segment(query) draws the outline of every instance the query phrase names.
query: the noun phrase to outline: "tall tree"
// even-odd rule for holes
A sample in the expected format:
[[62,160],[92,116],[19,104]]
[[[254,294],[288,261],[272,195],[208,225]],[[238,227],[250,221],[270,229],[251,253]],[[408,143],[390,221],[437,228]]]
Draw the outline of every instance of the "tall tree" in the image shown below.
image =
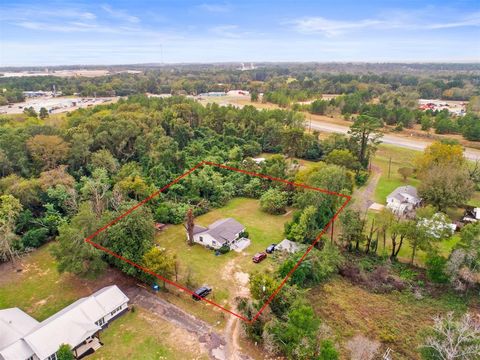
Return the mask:
[[419,195],[428,203],[433,205],[440,211],[445,211],[448,207],[461,205],[467,202],[474,193],[475,187],[465,166],[459,167],[457,164],[451,163],[449,164],[439,164],[433,165],[419,174],[422,181],[419,187]]
[[14,241],[19,237],[14,233],[16,220],[22,210],[22,206],[18,199],[17,199],[11,195],[1,195],[0,198],[0,259],[5,260],[11,260],[14,265]]
[[70,145],[60,137],[55,135],[35,135],[27,141],[27,147],[32,158],[39,163],[41,168],[44,170],[50,170],[67,159],[70,151]]
[[[88,278],[95,278],[105,269],[106,265],[102,259],[102,252],[91,245],[85,242],[85,238],[95,232],[106,220],[98,217],[92,210],[90,203],[86,202],[80,204],[78,213],[72,218],[69,224],[64,224],[59,227],[59,234],[56,242],[53,246],[51,251],[57,262],[57,268],[60,273],[67,272]],[[93,241],[100,242],[104,234],[99,234]]]
[[379,119],[365,115],[361,115],[356,118],[349,131],[351,138],[357,149],[357,153],[358,161],[365,167],[368,165],[370,156],[375,152],[376,148],[380,142],[380,139],[383,135],[380,130],[382,125]]
[[193,246],[194,242],[194,228],[195,224],[194,221],[194,217],[192,208],[189,208],[186,214],[186,221],[185,226],[187,233],[187,242],[189,246]]

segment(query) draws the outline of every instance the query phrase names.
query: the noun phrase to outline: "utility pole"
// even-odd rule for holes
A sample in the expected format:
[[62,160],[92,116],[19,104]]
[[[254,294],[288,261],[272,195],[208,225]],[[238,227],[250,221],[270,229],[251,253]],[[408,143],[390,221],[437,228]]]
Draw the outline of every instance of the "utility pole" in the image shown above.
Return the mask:
[[391,167],[392,158],[390,156],[389,160],[388,175],[388,179],[390,179]]

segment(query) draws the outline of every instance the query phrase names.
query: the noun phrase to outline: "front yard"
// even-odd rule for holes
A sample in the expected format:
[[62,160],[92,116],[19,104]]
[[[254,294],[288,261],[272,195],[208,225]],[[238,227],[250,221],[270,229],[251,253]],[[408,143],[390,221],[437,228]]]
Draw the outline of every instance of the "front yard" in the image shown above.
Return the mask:
[[258,199],[237,198],[230,201],[226,206],[216,209],[195,219],[195,223],[206,227],[217,220],[230,217],[240,222],[246,227],[251,243],[243,252],[239,253],[232,251],[223,255],[215,256],[215,252],[197,244],[189,247],[186,242],[186,232],[183,225],[171,225],[157,235],[156,241],[158,245],[175,253],[179,262],[178,283],[191,288],[206,284],[213,288],[211,299],[224,305],[228,303],[235,288],[234,279],[236,275],[241,277],[254,271],[267,271],[272,268],[272,260],[268,258],[259,264],[252,263],[252,256],[258,252],[265,251],[266,247],[273,243],[278,243],[284,238],[283,231],[285,223],[292,218],[291,212],[284,215],[270,215],[261,211]]

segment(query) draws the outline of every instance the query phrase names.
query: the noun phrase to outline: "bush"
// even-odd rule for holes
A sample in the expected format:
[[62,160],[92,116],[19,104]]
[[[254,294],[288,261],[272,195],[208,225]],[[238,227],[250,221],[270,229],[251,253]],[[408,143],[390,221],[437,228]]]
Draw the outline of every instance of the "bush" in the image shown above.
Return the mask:
[[242,231],[239,235],[239,238],[248,238],[249,236],[249,235],[248,231],[244,230],[246,231]]
[[367,181],[369,177],[369,175],[368,171],[362,170],[355,174],[355,181],[356,185],[360,186],[364,185]]
[[221,245],[223,246],[219,248],[218,251],[221,254],[225,254],[229,252],[230,251],[230,247],[227,245]]
[[427,269],[426,273],[429,280],[436,283],[446,283],[449,279],[445,272],[446,262],[447,264],[447,259],[439,255],[435,254],[428,254],[426,261],[426,269]]
[[38,229],[33,229],[28,231],[23,235],[22,239],[22,243],[25,248],[29,247],[36,248],[40,247],[42,245],[47,241],[48,237],[49,230],[46,228],[36,228]]
[[286,193],[276,189],[270,189],[261,196],[260,201],[261,209],[266,212],[272,214],[281,214],[285,212],[287,204],[287,198]]
[[330,340],[323,340],[321,343],[321,349],[319,355],[318,360],[335,360],[339,359],[339,356],[338,352],[335,348],[333,342]]

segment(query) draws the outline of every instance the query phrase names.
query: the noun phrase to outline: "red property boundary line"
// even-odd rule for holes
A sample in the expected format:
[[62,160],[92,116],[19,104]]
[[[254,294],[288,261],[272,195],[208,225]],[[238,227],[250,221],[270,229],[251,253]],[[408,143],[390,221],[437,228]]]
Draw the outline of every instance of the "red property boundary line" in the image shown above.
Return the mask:
[[292,182],[283,179],[256,173],[228,166],[207,161],[202,161],[167,185],[158,190],[131,208],[121,215],[83,240],[98,249],[127,263],[191,295],[194,295],[193,291],[157,274],[150,270],[128,259],[93,241],[92,239],[146,203],[202,166],[208,165],[233,171],[256,177],[262,178],[283,183],[290,185],[320,192],[335,196],[341,197],[345,199],[338,211],[334,215],[317,236],[314,241],[295,265],[284,278],[276,290],[271,295],[265,303],[251,320],[226,308],[206,298],[200,299],[250,324],[257,320],[260,315],[279,292],[297,268],[326,232],[329,227],[335,220],[351,199],[350,195],[347,195],[309,186],[304,184]]

